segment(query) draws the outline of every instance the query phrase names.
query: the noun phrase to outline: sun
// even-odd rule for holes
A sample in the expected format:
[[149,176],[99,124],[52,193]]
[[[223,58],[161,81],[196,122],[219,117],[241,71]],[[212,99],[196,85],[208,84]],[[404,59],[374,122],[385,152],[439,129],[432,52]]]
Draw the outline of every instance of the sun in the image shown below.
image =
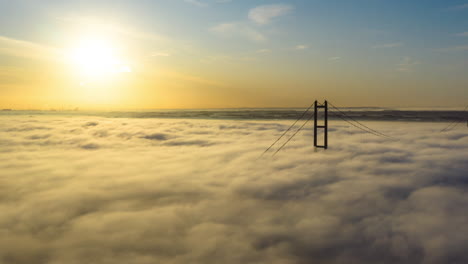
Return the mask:
[[70,84],[68,87],[69,96],[82,103],[92,104],[105,104],[118,103],[124,99],[128,93],[129,81],[133,79],[128,73],[132,72],[128,62],[129,58],[126,56],[126,49],[117,44],[121,42],[112,41],[112,38],[86,36],[72,42],[64,52],[66,62],[69,66],[70,80]]
[[80,76],[82,82],[87,82],[95,80],[102,80],[119,73],[127,72],[131,72],[131,68],[123,62],[118,53],[118,49],[116,48],[108,41],[100,39],[85,39],[80,41],[74,48],[70,49],[68,56],[70,61],[74,67],[76,71]]

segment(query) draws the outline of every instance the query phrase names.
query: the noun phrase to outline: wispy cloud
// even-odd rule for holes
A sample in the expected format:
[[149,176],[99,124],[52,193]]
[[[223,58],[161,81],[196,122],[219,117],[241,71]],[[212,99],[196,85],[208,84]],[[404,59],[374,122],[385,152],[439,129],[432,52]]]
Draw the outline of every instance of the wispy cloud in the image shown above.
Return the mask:
[[261,33],[255,29],[245,24],[232,22],[234,23],[223,23],[211,28],[211,31],[223,36],[227,37],[240,36],[248,39],[255,42],[261,42],[266,40],[268,38]]
[[464,45],[460,46],[456,46],[452,48],[452,50],[461,51],[467,51],[468,49],[468,45]]
[[335,57],[329,57],[328,60],[331,61],[337,61],[341,59],[341,57],[337,56],[333,56]]
[[87,27],[99,32],[108,32],[126,36],[137,39],[141,39],[158,42],[167,42],[172,39],[167,36],[163,35],[153,32],[149,32],[137,30],[132,28],[124,27],[120,25],[111,24],[91,17],[79,16],[66,16],[62,17],[57,17],[56,19],[63,22]]
[[464,4],[463,4],[455,6],[450,7],[449,9],[453,10],[457,10],[468,9],[468,3]]
[[271,5],[264,5],[256,7],[250,10],[248,15],[249,19],[253,21],[258,24],[262,25],[269,24],[274,18],[286,15],[292,12],[293,8],[293,6],[285,4],[275,4]]
[[403,57],[397,65],[397,69],[396,70],[400,72],[412,72],[414,68],[414,66],[419,64],[419,62],[410,57]]
[[401,42],[396,42],[394,43],[390,43],[380,44],[372,46],[372,48],[376,49],[383,48],[391,48],[402,47],[404,44]]
[[173,71],[167,70],[163,70],[158,72],[157,74],[160,74],[164,76],[178,80],[205,85],[217,87],[224,87],[229,86],[225,83],[220,81],[208,79],[204,77],[200,76]]
[[152,57],[167,57],[171,56],[171,54],[166,52],[153,52],[149,55]]
[[269,49],[259,49],[261,50],[257,50],[256,53],[269,53],[272,51]]
[[[215,55],[206,57],[201,60],[199,60],[203,63],[211,64],[216,63],[233,63],[244,62],[248,62],[256,60],[256,57],[254,57],[247,55],[229,55],[224,54],[220,55]],[[258,50],[257,53],[267,53],[270,51],[259,52]]]
[[203,2],[196,0],[184,0],[184,2],[197,6],[201,7],[206,6],[207,6],[207,4]]
[[202,7],[208,6],[212,4],[224,4],[232,2],[234,0],[213,0],[209,1],[205,0],[204,1],[200,0],[182,0],[187,3],[195,6]]
[[301,44],[300,45],[296,45],[295,48],[297,50],[305,50],[309,48],[307,45]]
[[462,32],[455,35],[457,36],[462,37],[468,37],[468,31],[464,31],[466,32]]
[[468,45],[459,45],[461,46],[456,46],[443,48],[439,49],[439,51],[444,52],[452,52],[463,51],[467,51],[468,49]]
[[3,36],[0,36],[0,53],[5,54],[11,56],[27,58],[34,59],[58,59],[60,54],[59,49],[36,43],[7,37]]

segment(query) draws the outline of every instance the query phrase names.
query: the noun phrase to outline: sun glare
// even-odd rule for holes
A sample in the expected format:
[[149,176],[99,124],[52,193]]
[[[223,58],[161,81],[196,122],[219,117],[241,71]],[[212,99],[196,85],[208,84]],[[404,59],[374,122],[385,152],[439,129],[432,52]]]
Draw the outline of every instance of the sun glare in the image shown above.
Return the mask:
[[117,50],[112,44],[103,40],[93,39],[89,39],[80,42],[75,48],[71,49],[69,56],[71,62],[76,68],[83,82],[98,79],[104,79],[115,74],[125,72],[131,72],[130,67],[126,65],[119,57]]
[[125,87],[129,77],[123,74],[131,71],[125,55],[120,47],[109,39],[88,37],[79,41],[75,41],[71,48],[66,52],[66,59],[71,67],[70,68],[74,85],[71,85],[70,94],[72,97],[81,102],[93,104],[106,104],[119,102],[125,96],[126,92]]

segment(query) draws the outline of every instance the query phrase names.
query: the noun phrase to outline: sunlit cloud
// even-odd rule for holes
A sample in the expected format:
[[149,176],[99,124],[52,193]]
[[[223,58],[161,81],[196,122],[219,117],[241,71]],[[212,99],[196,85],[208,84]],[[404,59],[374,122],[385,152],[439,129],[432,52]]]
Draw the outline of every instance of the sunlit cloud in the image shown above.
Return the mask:
[[269,53],[272,51],[269,49],[261,49],[256,51],[258,53]]
[[290,121],[261,121],[134,118],[93,116],[32,115],[1,116],[0,136],[1,212],[0,260],[6,263],[163,263],[223,263],[228,264],[251,263],[436,263],[467,262],[465,235],[468,231],[467,198],[467,164],[468,137],[462,129],[444,133],[438,132],[445,124],[377,122],[371,127],[400,138],[398,142],[370,137],[344,122],[333,121],[330,125],[333,142],[328,151],[315,151],[311,145],[312,127],[308,126],[276,157],[257,158],[289,125]]
[[171,54],[167,52],[153,52],[149,55],[152,57],[167,57],[171,56]]
[[257,30],[246,24],[233,22],[234,23],[223,23],[211,28],[210,30],[222,36],[229,37],[242,37],[250,40],[256,42],[261,42],[267,40],[266,36],[261,33]]
[[272,5],[264,5],[256,7],[250,10],[248,15],[249,19],[258,24],[263,25],[268,24],[275,18],[286,15],[292,12],[294,8],[290,5],[284,4],[274,4]]
[[309,48],[307,45],[306,45],[300,44],[302,45],[296,45],[295,48],[297,50],[305,50]]
[[101,32],[106,32],[120,34],[124,36],[133,38],[138,39],[142,39],[161,43],[168,42],[172,40],[171,38],[165,35],[159,34],[155,32],[149,32],[143,31],[120,25],[114,24],[95,18],[91,17],[79,16],[65,16],[61,17],[57,17],[56,19],[64,22],[73,24],[80,25],[87,29],[92,29],[92,31]]
[[0,54],[3,54],[11,56],[27,58],[31,59],[56,60],[60,59],[61,51],[60,49],[28,41],[20,40],[7,37],[3,36],[0,36]]
[[208,79],[204,77],[198,76],[191,74],[183,73],[175,71],[167,70],[161,70],[156,73],[167,77],[179,80],[186,81],[194,83],[212,86],[217,87],[224,87],[228,86],[227,84],[221,81],[214,80]]

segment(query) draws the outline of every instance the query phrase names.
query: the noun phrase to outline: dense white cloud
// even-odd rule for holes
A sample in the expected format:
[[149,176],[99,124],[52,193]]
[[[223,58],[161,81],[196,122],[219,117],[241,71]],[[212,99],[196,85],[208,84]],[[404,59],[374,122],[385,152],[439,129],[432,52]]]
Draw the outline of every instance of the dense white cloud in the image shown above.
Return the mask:
[[286,15],[292,12],[293,8],[291,5],[283,4],[273,4],[271,5],[264,5],[256,7],[250,10],[248,15],[249,19],[258,24],[262,25],[269,24],[274,18]]
[[4,116],[0,119],[0,263],[300,263],[468,263],[466,250],[468,227],[468,214],[465,209],[468,205],[468,133],[461,129],[445,133],[437,133],[444,124],[383,122],[367,122],[369,126],[401,139],[396,142],[366,135],[341,122],[331,121],[330,150],[313,151],[310,126],[274,158],[268,155],[258,159],[263,150],[287,128],[289,121],[253,121],[109,118],[77,116]]

